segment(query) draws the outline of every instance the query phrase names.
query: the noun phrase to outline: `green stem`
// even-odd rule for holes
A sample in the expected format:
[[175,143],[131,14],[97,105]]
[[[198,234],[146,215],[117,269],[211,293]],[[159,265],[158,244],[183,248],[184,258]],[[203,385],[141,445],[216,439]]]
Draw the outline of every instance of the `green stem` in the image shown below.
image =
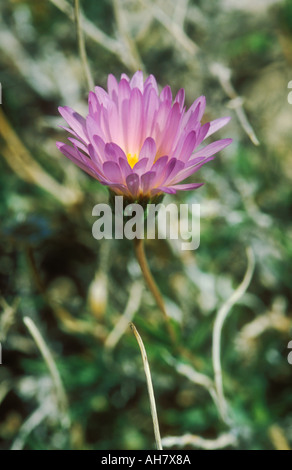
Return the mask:
[[145,282],[152,294],[159,308],[163,314],[170,337],[173,343],[176,344],[176,337],[175,332],[170,322],[167,314],[162,296],[152,275],[148,265],[145,253],[143,239],[139,239],[135,238],[134,241],[134,245],[135,253],[136,257],[141,269]]

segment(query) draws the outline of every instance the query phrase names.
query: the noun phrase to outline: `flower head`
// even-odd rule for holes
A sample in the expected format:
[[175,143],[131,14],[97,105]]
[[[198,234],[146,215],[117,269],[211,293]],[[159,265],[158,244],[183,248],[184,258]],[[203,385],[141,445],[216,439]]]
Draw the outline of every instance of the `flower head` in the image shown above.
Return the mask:
[[89,93],[89,112],[86,119],[69,107],[60,107],[59,112],[69,125],[71,129],[65,128],[72,136],[67,139],[74,145],[71,146],[57,141],[57,146],[64,155],[101,183],[108,186],[113,192],[133,200],[144,198],[152,198],[163,193],[174,193],[178,190],[187,190],[199,188],[203,183],[179,184],[195,172],[204,164],[214,158],[216,153],[231,143],[232,139],[223,139],[209,144],[201,149],[197,150],[202,141],[229,122],[229,117],[220,118],[205,124],[201,125],[206,103],[204,96],[198,97],[187,111],[184,105],[185,94],[183,89],[179,90],[173,101],[170,86],[164,87],[160,94],[153,74],[144,79],[142,71],[137,71],[131,79],[123,73],[119,83],[113,75],[108,75],[108,91],[96,86],[94,91]]

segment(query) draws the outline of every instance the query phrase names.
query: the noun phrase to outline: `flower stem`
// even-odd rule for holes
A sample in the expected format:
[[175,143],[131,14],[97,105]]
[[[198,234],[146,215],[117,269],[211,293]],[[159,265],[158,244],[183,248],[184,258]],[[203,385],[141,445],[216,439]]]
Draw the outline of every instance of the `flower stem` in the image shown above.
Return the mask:
[[157,449],[159,450],[163,450],[162,446],[157,413],[155,400],[149,365],[145,348],[142,339],[135,326],[131,321],[130,326],[135,336],[139,346],[141,353],[144,368],[149,396],[151,412],[155,437]]
[[152,294],[159,308],[163,314],[170,337],[172,342],[176,345],[176,335],[174,330],[170,322],[167,314],[162,296],[152,275],[148,265],[145,253],[143,239],[134,238],[134,245],[135,253],[136,257],[141,269],[145,282]]

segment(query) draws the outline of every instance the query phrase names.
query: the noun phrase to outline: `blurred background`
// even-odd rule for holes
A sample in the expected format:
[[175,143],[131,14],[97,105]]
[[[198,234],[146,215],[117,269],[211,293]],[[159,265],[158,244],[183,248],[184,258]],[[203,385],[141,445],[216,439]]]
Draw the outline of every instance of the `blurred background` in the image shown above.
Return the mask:
[[[178,337],[186,352],[183,356],[174,352],[161,314],[145,286],[129,240],[95,240],[91,235],[93,205],[109,200],[107,190],[80,170],[58,152],[54,142],[67,139],[56,107],[67,104],[86,116],[88,90],[78,47],[72,0],[12,0],[0,3],[0,79],[1,85],[0,128],[0,340],[2,348],[0,371],[0,449],[150,449],[155,447],[148,397],[140,351],[127,322],[132,319],[143,339],[151,368],[160,426],[165,448],[289,449],[292,444],[292,365],[288,363],[289,343],[292,339],[291,323],[292,197],[292,99],[288,85],[292,78],[292,0],[161,0],[81,1],[83,27],[89,64],[96,85],[106,86],[107,74],[133,73],[139,68],[156,76],[160,86],[170,85],[174,93],[184,86],[188,106],[203,93],[207,98],[206,121],[230,115],[232,120],[215,138],[233,137],[234,142],[191,179],[206,184],[198,190],[179,194],[164,201],[201,203],[201,244],[197,251],[181,252],[168,240],[150,240],[145,243],[149,264],[161,290]],[[213,395],[212,332],[217,312],[240,284],[247,269],[246,248],[250,247],[255,254],[255,270],[245,293],[232,308],[223,327],[221,360],[229,420],[221,420]],[[28,326],[24,319],[30,317],[45,341],[39,347]]]

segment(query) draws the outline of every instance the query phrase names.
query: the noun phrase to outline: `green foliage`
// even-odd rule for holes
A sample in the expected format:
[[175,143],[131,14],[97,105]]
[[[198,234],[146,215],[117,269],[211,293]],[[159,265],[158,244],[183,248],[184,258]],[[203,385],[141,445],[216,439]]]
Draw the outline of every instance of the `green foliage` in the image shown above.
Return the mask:
[[[231,114],[233,120],[220,135],[234,138],[234,144],[194,176],[193,181],[205,181],[205,186],[194,192],[180,194],[166,201],[201,203],[201,244],[196,252],[178,253],[168,240],[146,241],[146,251],[151,269],[172,316],[171,322],[181,347],[173,347],[162,315],[146,288],[134,321],[144,341],[151,370],[162,436],[198,435],[207,439],[216,439],[221,433],[230,432],[238,437],[237,449],[270,449],[276,447],[270,431],[276,423],[290,446],[292,441],[291,365],[287,361],[288,343],[291,338],[291,264],[292,260],[291,189],[291,130],[284,127],[291,113],[282,84],[269,78],[261,88],[267,62],[288,78],[285,50],[281,51],[282,32],[290,34],[292,26],[291,1],[278,7],[276,19],[270,11],[263,21],[260,15],[221,10],[216,2],[188,2],[197,8],[185,21],[185,30],[199,43],[200,51],[192,57],[183,47],[180,40],[156,19],[147,25],[143,12],[137,29],[136,1],[125,12],[129,29],[146,70],[156,74],[162,86],[168,82],[174,90],[185,86],[187,103],[204,92],[207,97],[207,120]],[[131,243],[126,240],[97,241],[92,236],[92,208],[97,202],[108,202],[108,190],[83,173],[57,151],[55,141],[65,139],[65,132],[59,129],[57,106],[62,105],[76,106],[84,114],[87,99],[78,53],[75,30],[69,19],[50,2],[35,2],[22,0],[1,6],[4,27],[14,34],[22,48],[19,63],[14,49],[0,57],[0,65],[4,114],[43,174],[33,180],[25,173],[26,157],[11,147],[7,155],[7,135],[0,135],[0,279],[1,289],[0,336],[3,358],[0,367],[0,449],[10,448],[20,434],[23,425],[37,408],[52,411],[22,442],[24,449],[151,449],[155,446],[144,371],[137,342],[128,327],[112,350],[106,343],[125,309],[133,282],[142,281]],[[208,390],[178,372],[176,364],[185,364],[212,379],[212,333],[216,312],[242,281],[246,268],[246,246],[252,247],[256,258],[256,269],[246,295],[232,308],[222,332],[222,362],[224,385],[232,425],[223,424]],[[211,77],[209,67],[215,57],[222,63],[238,64],[233,77],[239,94],[246,95],[247,114],[261,142],[259,148],[253,145],[239,123],[217,78]],[[45,363],[23,323],[24,315],[33,318],[55,359],[67,395],[71,428],[62,428],[55,391]],[[132,72],[103,45],[87,39],[87,49],[96,84],[105,85],[107,73]],[[85,15],[105,33],[122,41],[111,3],[106,1],[82,2]],[[93,295],[102,273],[105,277],[108,296],[104,303]],[[44,184],[46,174],[60,184],[55,192]],[[71,191],[76,197],[75,204],[62,200]],[[25,67],[27,55],[32,60],[29,75]],[[40,82],[31,80],[36,68],[41,77]],[[52,89],[43,81],[45,76],[53,84]],[[272,136],[270,121],[276,129]],[[272,105],[265,105],[270,95]],[[13,311],[15,299],[20,301]]]

